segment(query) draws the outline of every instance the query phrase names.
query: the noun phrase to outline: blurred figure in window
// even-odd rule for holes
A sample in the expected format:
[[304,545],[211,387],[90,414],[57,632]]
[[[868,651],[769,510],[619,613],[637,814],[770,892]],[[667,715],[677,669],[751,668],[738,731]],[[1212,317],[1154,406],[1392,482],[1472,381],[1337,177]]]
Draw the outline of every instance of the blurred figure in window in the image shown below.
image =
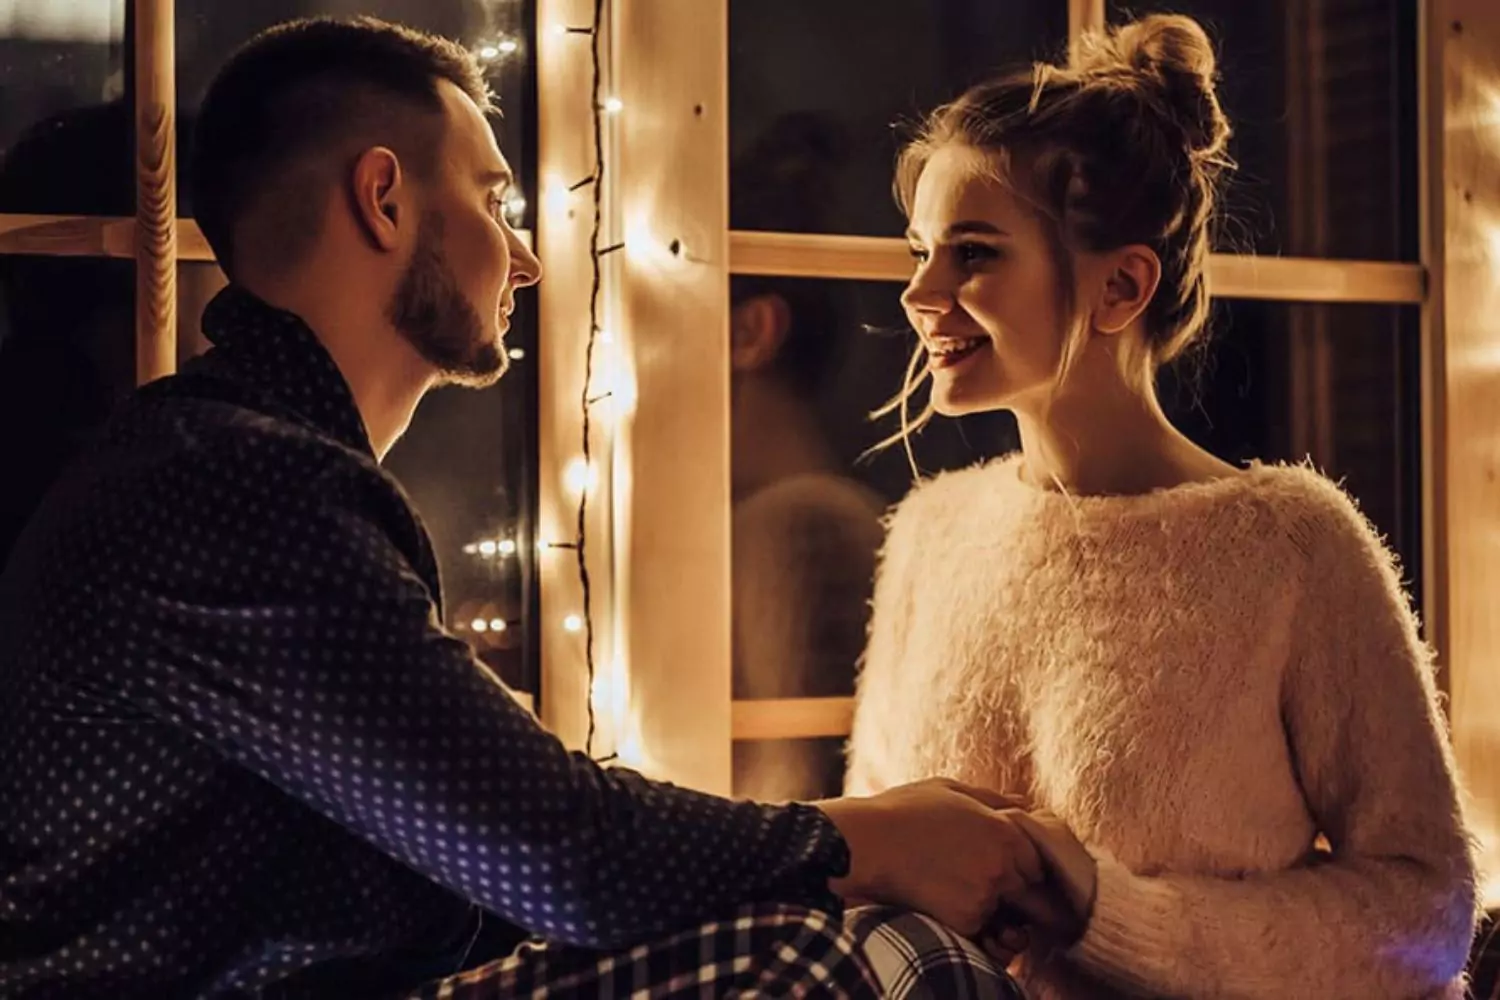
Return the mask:
[[[134,266],[129,259],[0,255],[0,483],[0,568],[20,532],[56,478],[114,406],[134,386]],[[70,110],[36,123],[17,139],[0,160],[0,213],[120,215],[133,203],[133,175],[127,170],[83,168],[108,162],[113,152],[130,149],[133,128],[130,108],[121,100],[106,104]]]
[[[856,663],[863,647],[876,556],[882,537],[880,496],[845,474],[815,403],[838,353],[841,330],[828,287],[820,282],[743,276],[731,280],[734,697],[741,699],[851,696]],[[814,115],[800,114],[780,119],[735,162],[731,212],[733,228],[794,232],[829,231],[824,217],[847,144],[836,126]],[[841,738],[738,742],[734,752],[734,794],[765,800],[818,798],[838,792],[843,776]]]

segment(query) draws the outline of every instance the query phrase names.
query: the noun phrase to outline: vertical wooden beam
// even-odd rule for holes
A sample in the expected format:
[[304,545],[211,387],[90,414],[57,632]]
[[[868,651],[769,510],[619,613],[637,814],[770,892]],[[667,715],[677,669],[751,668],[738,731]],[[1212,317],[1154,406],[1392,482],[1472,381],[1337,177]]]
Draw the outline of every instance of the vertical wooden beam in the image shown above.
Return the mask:
[[1418,74],[1419,236],[1421,261],[1428,279],[1420,320],[1421,353],[1420,396],[1423,531],[1422,535],[1423,617],[1428,640],[1437,652],[1441,686],[1449,693],[1447,513],[1447,433],[1445,419],[1446,356],[1444,348],[1444,318],[1447,304],[1445,264],[1447,205],[1444,165],[1446,140],[1446,49],[1450,24],[1445,15],[1445,0],[1424,0],[1418,19]]
[[632,718],[649,771],[702,790],[727,793],[730,781],[731,723],[729,358],[728,344],[728,14],[725,0],[655,0],[619,3],[615,9],[617,92],[621,101],[618,184],[627,242],[620,279],[622,333],[637,385],[635,413],[622,425],[618,456],[621,491],[616,523],[618,604],[632,688]]
[[1444,587],[1436,617],[1450,695],[1450,718],[1457,761],[1471,797],[1473,822],[1486,847],[1483,862],[1492,876],[1500,870],[1500,634],[1500,450],[1500,274],[1500,109],[1500,7],[1491,0],[1431,0],[1427,10],[1428,83],[1442,83],[1440,107],[1435,93],[1427,105],[1429,142],[1427,170],[1433,225],[1442,220],[1441,246],[1434,231],[1429,249],[1434,287],[1425,354],[1430,376],[1425,425],[1429,438],[1432,575]]
[[134,56],[135,60],[135,127],[137,183],[136,266],[136,382],[144,383],[174,371],[176,363],[176,259],[177,255],[176,188],[174,0],[135,0]]
[[1075,53],[1080,40],[1088,32],[1102,31],[1107,25],[1106,0],[1068,0],[1068,33],[1070,54]]

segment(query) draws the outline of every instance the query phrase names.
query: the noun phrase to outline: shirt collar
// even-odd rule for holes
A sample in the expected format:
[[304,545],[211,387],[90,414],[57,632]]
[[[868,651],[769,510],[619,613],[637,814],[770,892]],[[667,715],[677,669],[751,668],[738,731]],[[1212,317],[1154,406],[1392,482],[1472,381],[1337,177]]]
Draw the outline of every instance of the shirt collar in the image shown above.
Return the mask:
[[375,457],[364,423],[349,385],[332,357],[311,328],[296,314],[274,307],[239,286],[230,284],[207,305],[203,318],[203,332],[214,347],[202,361],[217,374],[254,389],[291,412],[312,428],[332,437],[344,445]]

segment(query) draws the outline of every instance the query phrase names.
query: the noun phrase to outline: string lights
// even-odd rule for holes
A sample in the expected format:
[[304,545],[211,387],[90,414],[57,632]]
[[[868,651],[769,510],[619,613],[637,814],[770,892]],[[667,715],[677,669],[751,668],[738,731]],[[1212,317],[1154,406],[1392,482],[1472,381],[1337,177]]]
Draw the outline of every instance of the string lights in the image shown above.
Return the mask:
[[[584,352],[584,369],[580,396],[580,452],[563,470],[563,486],[576,500],[573,540],[544,543],[540,549],[572,550],[581,592],[579,611],[565,615],[561,622],[564,632],[581,635],[587,679],[587,729],[583,749],[591,757],[598,728],[597,700],[612,684],[600,678],[596,656],[595,594],[588,561],[590,552],[588,526],[590,500],[601,479],[593,445],[595,408],[618,397],[633,397],[633,392],[622,391],[623,378],[608,377],[599,380],[600,349],[613,341],[605,338],[600,312],[605,258],[625,247],[625,243],[604,243],[604,194],[606,177],[604,117],[619,113],[623,104],[615,97],[605,97],[601,54],[605,0],[593,0],[592,23],[586,27],[558,25],[551,30],[558,36],[589,36],[591,69],[590,108],[594,159],[589,175],[571,183],[554,177],[544,181],[542,198],[549,210],[560,213],[568,210],[571,196],[590,188],[592,215],[588,247],[591,269],[587,334]],[[624,692],[620,691],[607,698],[614,705]],[[598,758],[602,764],[615,759],[617,753]],[[609,383],[596,388],[596,381]],[[617,678],[613,687],[622,688]]]
[[[605,121],[623,112],[623,101],[605,92],[602,58],[605,0],[592,0],[592,22],[586,26],[559,24],[549,29],[557,37],[589,36],[591,71],[590,104],[594,160],[589,175],[569,183],[566,177],[547,176],[541,186],[541,202],[549,213],[572,216],[574,197],[591,188],[592,216],[588,246],[591,276],[583,377],[579,398],[581,425],[580,452],[564,466],[562,478],[566,494],[575,504],[572,539],[536,542],[537,553],[572,551],[580,588],[580,607],[561,616],[562,631],[580,637],[587,680],[587,729],[583,750],[592,757],[598,728],[598,705],[604,705],[616,719],[624,714],[628,690],[617,664],[612,661],[608,678],[599,674],[596,650],[595,590],[588,561],[591,553],[588,525],[591,503],[603,477],[593,447],[596,418],[610,424],[629,414],[635,406],[635,383],[623,364],[616,362],[615,335],[603,324],[601,303],[606,259],[635,243],[628,238],[606,243],[604,193],[606,184]],[[464,546],[464,552],[490,562],[513,557],[519,552],[513,537],[483,538]],[[519,40],[503,35],[480,43],[473,51],[482,65],[491,66],[521,50]],[[512,188],[502,206],[510,225],[521,226],[528,206],[523,193]],[[508,629],[505,620],[480,615],[465,623],[469,632],[488,635]],[[627,734],[617,742],[620,749],[639,743]],[[517,347],[508,352],[513,361],[524,359],[525,353]],[[621,755],[612,752],[598,761],[607,763]]]

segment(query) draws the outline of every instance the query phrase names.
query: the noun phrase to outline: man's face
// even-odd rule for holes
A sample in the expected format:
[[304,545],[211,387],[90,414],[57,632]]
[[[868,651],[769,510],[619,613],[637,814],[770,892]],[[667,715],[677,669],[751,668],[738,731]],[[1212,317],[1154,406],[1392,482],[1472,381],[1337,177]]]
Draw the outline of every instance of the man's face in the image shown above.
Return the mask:
[[540,279],[540,264],[503,217],[504,197],[514,178],[480,109],[457,87],[443,80],[441,87],[445,122],[440,155],[420,222],[414,252],[390,306],[391,320],[447,382],[478,386],[490,385],[504,372],[507,361],[504,339],[517,290]]

